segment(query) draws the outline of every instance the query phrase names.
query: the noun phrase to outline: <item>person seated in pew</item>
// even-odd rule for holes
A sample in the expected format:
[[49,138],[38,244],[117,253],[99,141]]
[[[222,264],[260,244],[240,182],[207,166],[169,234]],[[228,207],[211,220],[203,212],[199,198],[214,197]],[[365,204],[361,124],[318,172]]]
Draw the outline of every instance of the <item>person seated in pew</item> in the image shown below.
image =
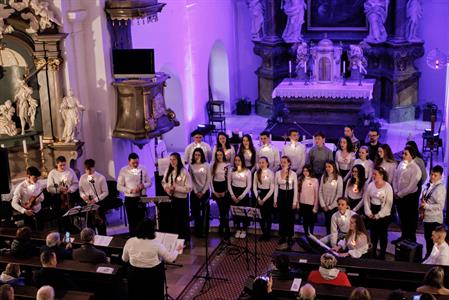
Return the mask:
[[26,226],[24,227],[18,228],[16,232],[16,236],[11,245],[10,250],[12,256],[16,258],[28,258],[33,256],[38,255],[39,252],[37,247],[33,243],[31,240],[31,228]]
[[371,300],[371,295],[369,291],[366,288],[362,287],[356,287],[351,293],[348,299],[349,300]]
[[440,267],[432,267],[427,273],[424,278],[423,285],[417,288],[416,292],[423,293],[428,293],[438,295],[449,295],[449,289],[444,287],[444,280],[445,278],[444,269]]
[[21,272],[19,264],[12,263],[8,263],[4,271],[1,273],[0,278],[0,285],[5,284],[9,284],[13,286],[24,286],[25,284],[25,278],[21,277],[20,276]]
[[363,255],[367,253],[370,247],[370,240],[363,219],[360,215],[355,214],[351,217],[350,221],[349,230],[344,239],[338,242],[337,246],[333,248],[334,251],[341,252],[340,257],[348,257],[359,258]]
[[319,270],[311,271],[307,280],[307,281],[314,284],[328,284],[338,286],[346,286],[350,287],[351,285],[347,276],[346,273],[342,272],[336,268],[337,263],[337,259],[333,255],[328,253],[324,253],[321,257]]
[[299,293],[299,300],[315,300],[316,298],[316,293],[315,288],[310,284],[308,283],[306,284],[300,288]]
[[83,243],[81,247],[77,249],[73,250],[73,259],[80,262],[90,263],[95,264],[108,263],[108,259],[104,251],[95,248],[94,244],[95,236],[94,231],[90,228],[85,228],[81,231],[80,238]]
[[423,264],[445,265],[449,265],[449,246],[445,240],[447,234],[444,226],[437,226],[432,232],[432,240],[434,244],[432,251],[430,255],[427,259],[423,261]]
[[422,293],[424,294],[421,294],[419,299],[422,300],[436,300],[436,299],[432,294],[426,293]]
[[253,300],[274,300],[275,298],[272,294],[272,289],[273,281],[271,277],[272,276],[259,276],[254,280],[253,284],[253,288],[251,297],[248,299]]
[[292,268],[290,265],[289,255],[283,254],[282,255],[276,256],[274,259],[274,265],[272,269],[270,270],[269,274],[273,277],[282,280],[290,280],[296,278],[302,278],[302,273],[300,270]]
[[333,214],[331,218],[331,223],[330,234],[326,236],[321,239],[322,242],[331,246],[332,247],[336,247],[338,242],[343,239],[344,239],[347,234],[349,230],[350,220],[352,216],[356,214],[355,212],[350,209],[348,199],[344,197],[340,197],[337,201],[338,207],[337,205],[338,211]]
[[407,299],[407,296],[405,292],[399,289],[392,291],[389,295],[387,299],[388,300],[403,300]]
[[51,285],[55,290],[58,297],[60,295],[60,291],[69,290],[76,290],[77,288],[76,284],[73,281],[68,274],[57,268],[57,259],[56,254],[52,251],[48,250],[41,253],[40,258],[42,268],[33,272],[33,280],[36,286],[39,287],[46,285]]
[[59,233],[57,232],[52,232],[47,235],[46,240],[46,245],[45,245],[41,247],[41,252],[43,252],[49,250],[53,251],[56,254],[58,261],[62,261],[65,259],[72,259],[72,245],[71,243],[67,243],[65,247],[61,245],[61,238]]
[[14,300],[14,289],[11,285],[7,284],[3,284],[5,285],[0,286],[0,300]]
[[44,285],[46,286],[42,286],[37,292],[36,296],[36,300],[54,300],[55,298],[55,293],[54,289],[50,286],[48,285]]

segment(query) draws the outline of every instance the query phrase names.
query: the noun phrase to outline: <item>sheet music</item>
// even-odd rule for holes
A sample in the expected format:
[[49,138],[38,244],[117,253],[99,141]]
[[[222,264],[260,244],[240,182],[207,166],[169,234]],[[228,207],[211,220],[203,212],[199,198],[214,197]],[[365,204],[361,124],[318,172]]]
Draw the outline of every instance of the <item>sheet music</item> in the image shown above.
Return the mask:
[[290,289],[290,291],[297,292],[299,291],[301,285],[302,279],[300,278],[295,278],[293,281],[292,285]]
[[94,241],[94,245],[97,246],[101,246],[108,247],[113,238],[112,236],[96,235],[95,236]]
[[309,238],[316,243],[321,247],[325,249],[328,253],[329,252],[335,256],[340,257],[340,254],[335,251],[327,245],[315,237],[315,236],[311,234],[307,237]]
[[114,268],[108,267],[98,267],[96,271],[97,273],[112,274],[114,270]]
[[72,208],[67,211],[62,217],[70,216],[71,215],[78,214],[81,208],[81,206],[76,206]]
[[178,235],[176,234],[160,232],[156,232],[156,240],[157,240],[163,244],[169,252],[171,252],[175,250],[176,248],[178,237]]

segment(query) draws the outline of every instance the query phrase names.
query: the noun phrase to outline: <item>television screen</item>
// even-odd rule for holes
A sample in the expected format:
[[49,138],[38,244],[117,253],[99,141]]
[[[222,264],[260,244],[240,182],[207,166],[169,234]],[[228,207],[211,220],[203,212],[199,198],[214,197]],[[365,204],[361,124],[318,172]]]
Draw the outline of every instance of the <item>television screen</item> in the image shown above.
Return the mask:
[[149,78],[154,77],[155,72],[154,57],[154,49],[113,49],[113,72],[115,78]]

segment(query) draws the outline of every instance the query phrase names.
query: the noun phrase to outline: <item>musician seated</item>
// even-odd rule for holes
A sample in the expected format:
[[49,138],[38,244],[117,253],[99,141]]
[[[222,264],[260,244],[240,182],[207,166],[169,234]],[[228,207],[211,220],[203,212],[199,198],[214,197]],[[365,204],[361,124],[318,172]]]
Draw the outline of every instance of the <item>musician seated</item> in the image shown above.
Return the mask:
[[326,253],[321,256],[319,270],[312,271],[309,275],[307,282],[315,284],[328,284],[338,286],[346,286],[350,287],[351,285],[347,276],[345,273],[336,268],[337,260],[332,254]]
[[54,300],[55,298],[55,293],[54,288],[48,285],[44,285],[46,286],[42,286],[37,292],[36,296],[36,300]]
[[17,229],[16,236],[11,245],[10,250],[13,257],[18,258],[29,258],[33,256],[38,255],[39,252],[37,246],[32,243],[31,238],[31,231],[30,227],[22,227]]
[[432,232],[432,238],[434,245],[432,251],[430,255],[423,263],[424,264],[445,265],[449,265],[449,246],[445,241],[447,233],[444,226],[437,226]]
[[416,291],[420,293],[428,293],[436,295],[449,295],[449,289],[445,288],[444,285],[445,276],[444,269],[440,267],[434,267],[429,270],[425,276],[424,281],[422,286],[418,287]]
[[0,278],[0,285],[7,284],[9,284],[13,286],[24,286],[25,284],[25,279],[24,277],[20,277],[21,272],[19,264],[12,263],[8,263],[4,271],[1,273]]
[[348,257],[359,258],[363,255],[367,253],[370,247],[369,236],[365,227],[364,222],[362,217],[356,214],[351,217],[350,221],[349,230],[344,239],[338,242],[337,246],[333,248],[334,251],[341,252],[339,255],[341,257]]
[[57,258],[58,261],[62,261],[65,259],[72,259],[72,244],[68,242],[65,246],[61,246],[61,238],[59,233],[57,232],[52,232],[47,235],[46,240],[46,245],[42,246],[41,248],[41,252],[47,251],[48,250],[52,251],[56,254]]
[[11,204],[14,210],[23,215],[24,219],[25,225],[35,229],[42,230],[43,226],[41,212],[41,203],[44,199],[44,195],[42,191],[45,187],[38,182],[39,177],[41,176],[41,172],[36,167],[32,166],[27,169],[27,178],[17,186],[14,192]]
[[108,259],[106,255],[102,250],[96,249],[94,245],[95,235],[94,231],[90,228],[85,228],[81,231],[80,238],[83,243],[82,246],[78,249],[73,250],[73,259],[80,262],[92,263],[93,264],[108,263]]
[[357,213],[351,210],[349,206],[348,199],[344,197],[340,197],[337,202],[338,204],[338,211],[333,214],[331,218],[331,225],[330,234],[326,236],[321,239],[322,242],[333,247],[337,246],[338,241],[344,239],[349,229],[350,218]]

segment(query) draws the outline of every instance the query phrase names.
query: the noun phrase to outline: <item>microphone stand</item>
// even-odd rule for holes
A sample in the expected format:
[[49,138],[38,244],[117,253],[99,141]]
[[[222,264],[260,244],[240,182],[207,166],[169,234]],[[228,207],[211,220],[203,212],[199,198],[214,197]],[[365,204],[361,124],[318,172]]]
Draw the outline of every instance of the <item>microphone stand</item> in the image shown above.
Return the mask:
[[[88,182],[90,182],[93,188],[95,195],[98,200],[99,203],[100,199],[97,191],[95,185],[95,181],[92,175],[92,179]],[[86,212],[86,227],[88,223],[88,212]],[[97,212],[98,214],[98,211]],[[104,223],[104,220],[103,221]]]

